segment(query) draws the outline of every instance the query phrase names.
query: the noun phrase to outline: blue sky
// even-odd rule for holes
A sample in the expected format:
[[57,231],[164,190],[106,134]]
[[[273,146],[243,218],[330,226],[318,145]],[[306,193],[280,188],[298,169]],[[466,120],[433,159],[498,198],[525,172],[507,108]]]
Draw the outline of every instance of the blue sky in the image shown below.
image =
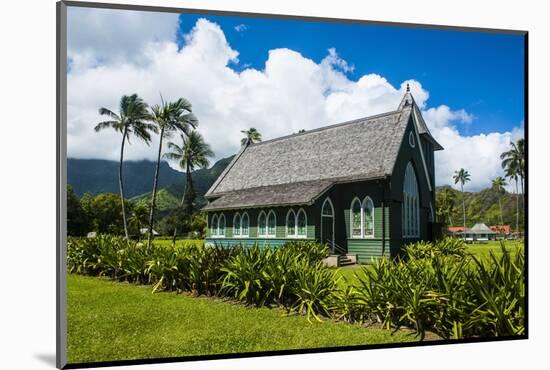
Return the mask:
[[[458,125],[458,130],[463,134],[469,135],[510,130],[524,119],[523,93],[524,89],[524,37],[517,35],[408,28],[389,26],[350,24],[288,20],[279,20],[226,16],[209,16],[181,14],[179,18],[178,45],[184,45],[183,35],[189,32],[199,18],[206,18],[220,25],[232,47],[240,52],[239,63],[231,66],[239,71],[245,66],[263,70],[269,50],[284,47],[300,52],[303,56],[319,62],[325,57],[328,48],[336,48],[339,56],[355,66],[355,70],[347,75],[351,79],[357,79],[364,74],[375,73],[382,75],[393,85],[398,85],[402,80],[414,79],[422,82],[423,87],[430,92],[429,106],[444,104],[462,108],[475,116],[473,124]],[[237,30],[239,25],[244,25],[245,29]]]

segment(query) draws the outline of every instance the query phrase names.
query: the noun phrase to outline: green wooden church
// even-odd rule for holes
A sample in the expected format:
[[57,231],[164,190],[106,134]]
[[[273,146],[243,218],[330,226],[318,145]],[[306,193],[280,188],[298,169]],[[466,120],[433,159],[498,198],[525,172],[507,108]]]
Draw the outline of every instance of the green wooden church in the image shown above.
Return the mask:
[[277,246],[291,240],[314,240],[329,244],[335,254],[350,254],[365,262],[375,257],[396,255],[403,244],[419,240],[431,240],[435,214],[434,151],[443,149],[432,136],[407,85],[407,90],[397,110],[258,143],[244,145],[206,194],[208,203],[204,208],[208,215],[207,244],[255,244]]

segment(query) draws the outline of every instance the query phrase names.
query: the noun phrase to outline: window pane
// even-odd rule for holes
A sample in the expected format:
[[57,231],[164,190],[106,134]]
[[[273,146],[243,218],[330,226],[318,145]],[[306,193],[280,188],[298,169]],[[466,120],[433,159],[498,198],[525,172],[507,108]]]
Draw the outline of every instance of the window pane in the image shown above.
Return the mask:
[[265,213],[263,213],[260,215],[259,222],[259,235],[266,235],[266,217]]
[[223,215],[221,215],[219,219],[219,228],[218,235],[222,236],[225,235],[225,216]]
[[290,211],[287,216],[287,224],[286,222],[287,234],[289,236],[294,236],[296,233],[296,220],[295,215],[293,211]]
[[234,218],[233,233],[235,236],[239,236],[241,233],[241,219],[240,215],[237,214]]
[[368,197],[366,203],[365,201],[364,214],[364,235],[367,236],[372,236],[374,232],[374,213],[372,201]]
[[217,236],[218,228],[218,219],[217,215],[215,215],[212,217],[211,228],[211,235],[213,236]]
[[352,209],[352,236],[355,237],[360,237],[361,235],[361,209],[360,202],[356,200],[356,201],[353,202]]
[[271,211],[268,217],[268,235],[275,235],[276,222],[275,221],[275,214],[272,212]]
[[329,216],[333,217],[333,211],[330,203],[328,200],[324,202],[322,211],[322,215]]
[[303,236],[305,236],[307,232],[306,217],[305,213],[304,211],[300,211],[298,214],[298,221],[297,219],[298,227],[298,235]]
[[246,213],[242,215],[241,221],[242,235],[244,236],[248,236],[249,234],[249,222],[248,213],[247,215]]

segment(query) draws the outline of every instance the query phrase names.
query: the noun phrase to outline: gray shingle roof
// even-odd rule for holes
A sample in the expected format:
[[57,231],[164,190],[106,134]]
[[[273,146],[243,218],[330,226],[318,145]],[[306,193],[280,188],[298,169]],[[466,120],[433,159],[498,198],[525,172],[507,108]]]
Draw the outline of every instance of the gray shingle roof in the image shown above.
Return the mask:
[[226,194],[212,201],[202,209],[207,210],[212,210],[238,208],[261,207],[300,204],[306,204],[330,187],[334,183],[330,180],[320,180],[318,181],[299,182],[237,190]]
[[466,233],[477,234],[496,234],[496,232],[495,232],[488,227],[488,226],[483,223],[477,223],[471,228],[466,230]]
[[361,119],[340,124],[250,145],[240,152],[207,193],[207,197],[243,189],[277,185],[295,182],[302,182],[350,177],[367,178],[382,174],[391,174],[410,114],[410,109],[385,114]]

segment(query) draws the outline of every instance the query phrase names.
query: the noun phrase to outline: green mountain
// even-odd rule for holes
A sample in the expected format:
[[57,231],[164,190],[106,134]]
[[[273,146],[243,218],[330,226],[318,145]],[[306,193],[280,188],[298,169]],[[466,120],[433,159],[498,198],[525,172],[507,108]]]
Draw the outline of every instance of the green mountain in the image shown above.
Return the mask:
[[[68,158],[67,163],[67,178],[75,193],[80,196],[85,193],[96,194],[110,192],[118,194],[118,162],[113,161],[90,159],[76,159]],[[142,161],[125,161],[123,169],[125,192],[126,197],[136,201],[149,196],[152,188],[156,162],[144,160]],[[159,191],[156,197],[162,197],[163,206],[168,207],[172,204],[178,204],[182,196],[186,179],[186,174],[173,169],[165,162],[161,162],[159,173]],[[196,191],[199,195],[200,201],[204,202],[203,195],[234,157],[228,157],[218,161],[210,168],[193,171],[192,177]]]
[[[481,222],[490,225],[501,224],[501,216],[499,202],[499,197],[502,208],[502,217],[504,225],[511,225],[515,230],[516,222],[516,194],[508,193],[500,194],[492,189],[488,188],[477,192],[464,192],[464,199],[466,214],[466,226],[470,227],[477,222]],[[449,186],[445,186],[436,188],[438,221],[443,222],[451,226],[463,226],[462,195],[460,191],[453,189]],[[444,207],[443,192],[448,191],[454,199],[454,205],[450,213],[442,212],[441,208]],[[520,193],[519,198],[519,224],[521,230],[524,224],[524,219],[523,200]]]
[[[207,204],[204,195],[222,172],[231,161],[233,157],[229,157],[220,160],[214,164],[211,168],[197,170],[192,173],[192,179],[194,188],[197,194],[197,198],[196,202],[199,207]],[[185,173],[180,173],[180,179],[177,183],[171,184],[160,189],[157,193],[157,198],[156,202],[158,210],[162,212],[176,208],[180,205],[184,190],[184,186],[186,177]],[[130,199],[133,203],[138,204],[143,203],[148,205],[151,198],[151,191],[147,192],[131,198]]]

